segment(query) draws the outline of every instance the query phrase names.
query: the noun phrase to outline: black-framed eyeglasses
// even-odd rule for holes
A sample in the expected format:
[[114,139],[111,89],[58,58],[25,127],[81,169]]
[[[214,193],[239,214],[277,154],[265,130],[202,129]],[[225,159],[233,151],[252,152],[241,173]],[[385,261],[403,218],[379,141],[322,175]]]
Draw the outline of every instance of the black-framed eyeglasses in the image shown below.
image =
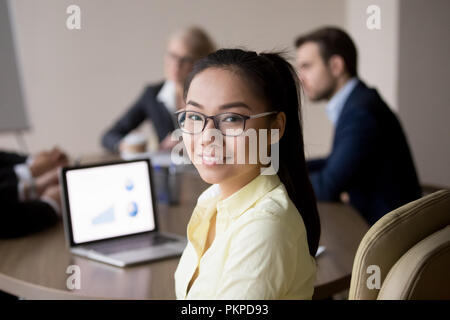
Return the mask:
[[244,115],[230,112],[218,114],[213,116],[207,116],[202,113],[194,111],[181,110],[176,112],[178,124],[180,128],[184,133],[193,134],[201,133],[205,129],[208,119],[212,119],[214,124],[215,128],[221,131],[222,135],[227,136],[240,136],[245,130],[246,121],[248,120],[262,117],[277,113],[277,111],[266,112],[253,115]]
[[192,64],[196,61],[195,60],[193,57],[187,56],[180,56],[172,52],[168,51],[166,54],[170,59],[182,65],[188,64]]

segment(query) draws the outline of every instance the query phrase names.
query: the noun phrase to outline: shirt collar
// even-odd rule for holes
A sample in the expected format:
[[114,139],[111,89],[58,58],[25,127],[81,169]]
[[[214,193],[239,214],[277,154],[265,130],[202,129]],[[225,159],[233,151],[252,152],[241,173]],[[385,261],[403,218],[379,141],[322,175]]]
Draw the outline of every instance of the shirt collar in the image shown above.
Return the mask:
[[205,244],[211,218],[216,212],[216,236],[223,234],[232,221],[240,216],[265,195],[276,187],[282,183],[277,175],[262,175],[260,174],[246,185],[224,200],[220,200],[220,187],[216,184],[211,186],[201,194],[192,215],[187,228],[187,235],[189,240],[192,244],[199,258],[202,256]]
[[250,182],[239,190],[224,200],[218,201],[217,206],[218,213],[228,219],[233,219],[240,216],[266,194],[278,186],[281,182],[277,174],[271,175],[262,175],[260,174]]
[[175,112],[177,108],[176,107],[175,87],[175,83],[172,81],[165,81],[156,98],[159,102],[163,103],[169,111]]
[[359,80],[355,77],[353,77],[331,98],[327,105],[326,110],[327,115],[331,122],[336,125],[341,112],[349,96],[357,84]]
[[281,182],[277,174],[271,175],[264,175],[260,174],[250,182],[230,196],[220,201],[220,187],[216,184],[211,186],[199,197],[196,208],[200,209],[197,213],[208,220],[214,212],[213,207],[217,208],[218,215],[220,215],[227,219],[232,219],[236,218],[242,214],[256,202],[266,194],[282,183]]

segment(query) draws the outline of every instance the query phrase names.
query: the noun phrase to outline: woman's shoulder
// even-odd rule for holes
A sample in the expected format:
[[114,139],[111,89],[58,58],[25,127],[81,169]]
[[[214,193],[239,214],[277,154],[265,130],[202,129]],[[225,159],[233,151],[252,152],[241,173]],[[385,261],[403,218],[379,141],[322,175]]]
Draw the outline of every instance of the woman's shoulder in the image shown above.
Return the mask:
[[243,223],[249,223],[258,228],[263,230],[268,234],[277,234],[281,233],[285,235],[290,233],[296,237],[306,230],[303,221],[303,220],[299,212],[290,198],[284,185],[281,184],[269,192],[254,205],[248,212],[250,214],[242,216],[243,220],[248,220]]
[[276,216],[274,217],[286,218],[293,214],[298,215],[299,214],[295,206],[291,200],[285,187],[283,183],[281,183],[275,188],[269,192],[263,197],[256,202],[253,208],[257,212],[263,215]]

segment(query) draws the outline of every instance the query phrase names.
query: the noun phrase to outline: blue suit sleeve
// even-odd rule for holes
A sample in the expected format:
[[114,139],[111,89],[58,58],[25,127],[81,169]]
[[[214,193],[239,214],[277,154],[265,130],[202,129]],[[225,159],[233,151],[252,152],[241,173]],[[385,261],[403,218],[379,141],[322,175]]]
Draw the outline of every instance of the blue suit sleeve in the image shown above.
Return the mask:
[[322,170],[325,167],[327,159],[312,159],[307,161],[307,166],[308,170],[310,173]]
[[337,128],[335,135],[335,140],[333,149],[324,166],[318,171],[311,172],[310,177],[316,196],[319,201],[339,201],[340,194],[346,190],[349,184],[358,174],[363,168],[365,164],[376,150],[376,143],[377,129],[375,120],[365,108],[361,107],[352,114],[352,118],[348,119]]
[[119,119],[103,136],[101,141],[104,148],[108,149],[109,151],[116,152],[118,151],[118,147],[120,140],[130,132],[139,126],[142,122],[149,117],[145,111],[145,106],[146,96],[149,90],[145,90],[144,92],[126,113],[122,115]]

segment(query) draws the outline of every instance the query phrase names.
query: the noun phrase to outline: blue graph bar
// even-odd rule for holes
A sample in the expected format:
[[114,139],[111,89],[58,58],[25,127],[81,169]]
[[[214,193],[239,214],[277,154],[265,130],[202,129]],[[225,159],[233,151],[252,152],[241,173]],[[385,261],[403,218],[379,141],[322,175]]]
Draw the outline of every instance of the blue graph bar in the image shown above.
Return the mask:
[[111,222],[113,222],[115,218],[114,213],[114,209],[112,206],[105,211],[102,213],[101,213],[92,219],[92,224],[96,225],[97,224],[101,224]]

